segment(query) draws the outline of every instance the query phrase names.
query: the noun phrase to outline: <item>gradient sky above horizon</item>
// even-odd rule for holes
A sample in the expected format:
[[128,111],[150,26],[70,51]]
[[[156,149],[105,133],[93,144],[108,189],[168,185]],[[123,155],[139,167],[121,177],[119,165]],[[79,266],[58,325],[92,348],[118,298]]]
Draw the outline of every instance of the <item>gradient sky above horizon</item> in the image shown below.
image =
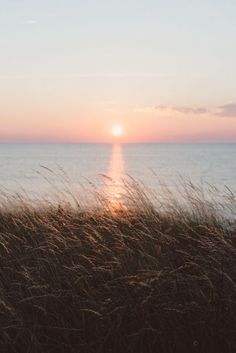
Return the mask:
[[0,2],[0,142],[18,141],[109,142],[114,140],[110,133],[113,126],[117,124],[123,126],[124,136],[120,137],[121,142],[236,142],[236,48],[235,44],[236,22],[236,0],[141,0],[98,0],[8,0]]

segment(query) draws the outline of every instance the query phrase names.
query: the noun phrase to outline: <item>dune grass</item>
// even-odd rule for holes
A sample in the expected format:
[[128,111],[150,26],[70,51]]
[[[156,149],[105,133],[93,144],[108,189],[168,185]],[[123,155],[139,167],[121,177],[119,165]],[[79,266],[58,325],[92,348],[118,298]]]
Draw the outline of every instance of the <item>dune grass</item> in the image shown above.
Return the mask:
[[[0,353],[104,353],[149,353],[236,352],[236,225],[235,218],[228,219],[217,212],[215,206],[196,196],[194,187],[186,190],[187,210],[169,194],[165,196],[169,201],[167,206],[152,204],[143,189],[136,186],[128,189],[129,205],[114,207],[100,198],[101,204],[96,208],[75,208],[67,204],[33,207],[24,202],[16,207],[1,207],[0,216]],[[231,193],[231,211],[235,204],[235,196]]]

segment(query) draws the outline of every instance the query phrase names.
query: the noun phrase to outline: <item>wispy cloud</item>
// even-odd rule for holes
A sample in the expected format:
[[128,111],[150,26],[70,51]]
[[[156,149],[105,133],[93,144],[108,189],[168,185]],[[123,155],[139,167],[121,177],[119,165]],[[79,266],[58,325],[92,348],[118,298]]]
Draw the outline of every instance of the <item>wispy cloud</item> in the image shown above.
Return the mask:
[[197,107],[179,106],[166,106],[160,105],[155,107],[157,110],[161,110],[162,111],[168,110],[179,113],[184,114],[191,115],[195,114],[194,115],[204,114],[208,113],[208,109],[204,107]]
[[231,104],[226,104],[219,107],[219,111],[215,113],[217,114],[216,115],[223,117],[229,117],[236,118],[236,103],[229,103]]
[[23,20],[21,23],[21,24],[28,25],[33,25],[37,23],[37,21],[33,19],[25,19],[27,20]]
[[207,108],[203,107],[198,107],[178,106],[158,105],[156,106],[155,106],[139,108],[135,110],[136,112],[145,113],[155,113],[159,112],[164,113],[177,113],[185,115],[196,115],[205,114],[209,112],[209,111]]
[[83,73],[65,74],[39,75],[8,75],[0,76],[0,80],[8,80],[6,79],[13,80],[32,80],[37,79],[41,80],[60,79],[68,80],[68,79],[99,78],[103,79],[110,78],[115,78],[119,79],[126,78],[164,78],[171,77],[165,74],[155,73],[136,73],[116,72],[98,73],[94,72],[96,73]]
[[200,114],[204,114],[208,113],[208,109],[203,107],[194,108],[190,107],[173,107],[173,110],[184,114],[196,114],[196,115]]
[[183,115],[189,115],[193,116],[194,115],[198,116],[207,114],[212,116],[213,117],[215,116],[229,118],[236,118],[236,103],[228,103],[230,104],[225,104],[218,107],[209,107],[211,108],[203,107],[180,106],[163,105],[149,106],[136,108],[134,112],[140,113],[144,113],[157,114],[157,113],[170,116],[170,115],[175,113]]

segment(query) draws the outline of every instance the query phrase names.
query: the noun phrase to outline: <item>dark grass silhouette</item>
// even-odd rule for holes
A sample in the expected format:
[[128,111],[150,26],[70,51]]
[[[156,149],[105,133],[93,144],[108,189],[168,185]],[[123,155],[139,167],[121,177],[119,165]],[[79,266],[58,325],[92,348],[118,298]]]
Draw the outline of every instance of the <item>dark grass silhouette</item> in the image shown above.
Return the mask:
[[[193,188],[186,193],[189,206],[187,211],[173,198],[165,209],[152,205],[144,191],[136,185],[128,190],[130,206],[104,204],[104,198],[100,207],[88,209],[76,209],[68,205],[46,206],[38,209],[23,203],[14,208],[2,207],[0,214],[0,352],[5,353],[91,353],[95,352],[132,353],[158,352],[163,353],[184,352],[236,352],[236,228],[234,219],[229,220],[219,215],[212,205],[194,196]],[[235,204],[235,198],[231,193],[231,205]]]

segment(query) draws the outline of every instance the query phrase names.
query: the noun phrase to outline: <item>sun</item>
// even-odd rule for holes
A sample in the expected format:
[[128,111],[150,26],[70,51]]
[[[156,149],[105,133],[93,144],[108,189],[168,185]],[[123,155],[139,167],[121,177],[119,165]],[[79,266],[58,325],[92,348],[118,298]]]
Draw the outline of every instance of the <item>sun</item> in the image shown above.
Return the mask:
[[111,130],[111,134],[115,137],[118,137],[123,135],[123,130],[122,126],[116,125],[117,126],[113,126]]

